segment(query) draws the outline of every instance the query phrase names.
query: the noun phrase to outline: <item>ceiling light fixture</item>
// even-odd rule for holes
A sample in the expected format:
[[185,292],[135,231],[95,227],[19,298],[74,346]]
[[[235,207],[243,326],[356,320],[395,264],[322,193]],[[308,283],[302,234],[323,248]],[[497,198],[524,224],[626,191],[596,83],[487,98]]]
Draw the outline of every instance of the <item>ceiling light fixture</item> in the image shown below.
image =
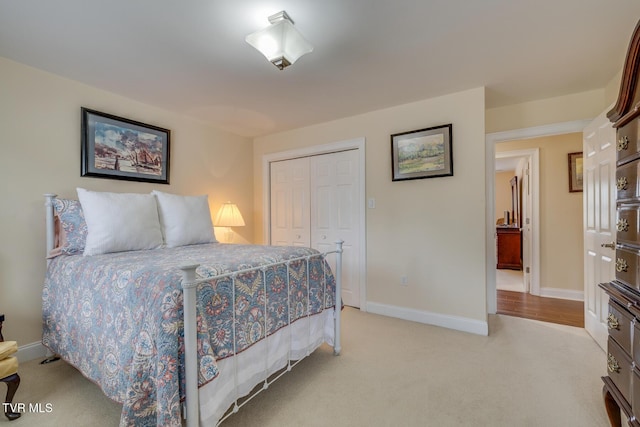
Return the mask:
[[313,46],[307,42],[294,26],[294,23],[284,10],[269,17],[270,26],[251,34],[246,37],[246,42],[251,45],[259,51],[271,62],[281,70],[292,64],[302,56],[313,51]]

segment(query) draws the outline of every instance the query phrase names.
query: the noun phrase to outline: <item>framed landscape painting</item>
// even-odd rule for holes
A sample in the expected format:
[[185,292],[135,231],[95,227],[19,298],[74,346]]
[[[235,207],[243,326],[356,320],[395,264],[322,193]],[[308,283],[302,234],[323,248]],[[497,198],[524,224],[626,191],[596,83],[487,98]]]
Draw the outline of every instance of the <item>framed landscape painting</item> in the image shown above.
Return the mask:
[[88,109],[82,107],[81,146],[81,176],[89,176],[115,179],[169,184],[170,130],[159,127]]
[[392,181],[440,177],[453,175],[452,138],[452,124],[439,126],[391,135],[392,161]]

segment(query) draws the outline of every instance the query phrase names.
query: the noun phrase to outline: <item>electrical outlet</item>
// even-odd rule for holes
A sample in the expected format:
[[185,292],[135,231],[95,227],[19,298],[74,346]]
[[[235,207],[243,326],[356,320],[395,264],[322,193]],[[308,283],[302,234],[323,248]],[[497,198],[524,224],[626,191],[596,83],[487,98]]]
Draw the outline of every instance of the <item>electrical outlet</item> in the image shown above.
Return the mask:
[[408,277],[406,276],[401,276],[400,284],[403,286],[407,286],[408,284]]

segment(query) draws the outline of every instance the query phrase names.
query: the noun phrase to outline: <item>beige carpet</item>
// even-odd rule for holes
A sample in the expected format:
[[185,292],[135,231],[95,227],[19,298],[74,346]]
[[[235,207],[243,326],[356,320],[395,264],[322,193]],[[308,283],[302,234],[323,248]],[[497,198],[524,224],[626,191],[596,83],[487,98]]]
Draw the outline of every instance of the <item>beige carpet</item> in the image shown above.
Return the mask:
[[[491,336],[484,337],[361,312],[348,308],[344,312],[342,356],[334,357],[331,348],[324,346],[226,421],[223,426],[539,426],[608,426],[601,395],[602,383],[599,377],[605,373],[605,354],[582,329],[499,315],[490,317]],[[43,411],[50,407],[51,411],[41,413],[27,412],[10,426],[118,426],[120,407],[102,395],[97,387],[63,362],[41,365],[34,361],[21,364],[20,373],[23,381],[14,402],[40,403]],[[10,425],[3,417],[0,425]]]

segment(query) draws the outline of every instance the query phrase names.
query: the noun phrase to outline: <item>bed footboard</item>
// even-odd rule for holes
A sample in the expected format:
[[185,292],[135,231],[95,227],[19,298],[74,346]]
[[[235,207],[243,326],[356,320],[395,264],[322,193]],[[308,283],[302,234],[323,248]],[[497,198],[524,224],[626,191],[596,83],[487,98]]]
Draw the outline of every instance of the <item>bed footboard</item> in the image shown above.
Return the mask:
[[[198,278],[196,272],[198,265],[191,265],[182,267],[182,279],[184,314],[185,373],[186,388],[185,393],[186,400],[183,409],[187,427],[199,426],[199,409],[197,343],[197,315],[196,310],[197,288],[200,283],[223,278],[230,277],[234,280],[237,275],[253,271],[264,271],[268,268],[280,265],[288,266],[293,262],[304,260],[308,263],[311,258],[318,257],[325,257],[332,253],[336,255],[335,279],[334,338],[334,355],[339,355],[341,351],[341,313],[342,265],[343,241],[338,241],[334,251],[292,259],[281,262],[206,278]],[[237,412],[241,406],[245,404],[260,392],[268,387],[269,383],[266,378],[264,385],[239,405],[236,398],[231,414]],[[299,361],[293,364],[289,361],[286,371],[290,371]],[[233,322],[233,333],[235,337],[235,322]],[[274,378],[271,382],[277,380],[283,373]],[[217,423],[223,422],[226,416]]]

